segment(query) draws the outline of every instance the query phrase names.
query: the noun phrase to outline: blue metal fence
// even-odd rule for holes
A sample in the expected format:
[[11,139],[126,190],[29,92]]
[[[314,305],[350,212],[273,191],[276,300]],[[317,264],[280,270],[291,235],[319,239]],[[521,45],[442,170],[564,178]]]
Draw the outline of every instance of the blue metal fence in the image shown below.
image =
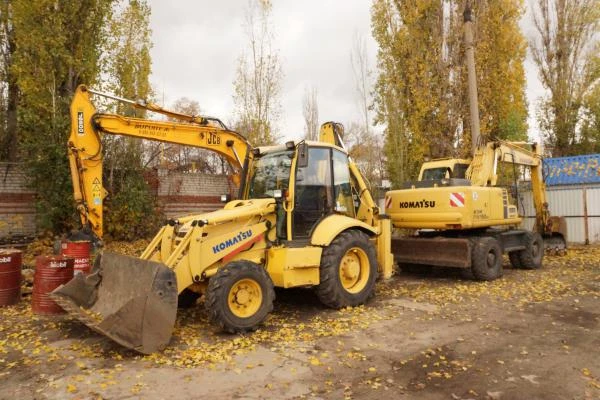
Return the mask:
[[543,168],[546,184],[549,186],[578,184],[600,183],[600,154],[585,155],[566,157],[550,158],[544,159],[544,168]]

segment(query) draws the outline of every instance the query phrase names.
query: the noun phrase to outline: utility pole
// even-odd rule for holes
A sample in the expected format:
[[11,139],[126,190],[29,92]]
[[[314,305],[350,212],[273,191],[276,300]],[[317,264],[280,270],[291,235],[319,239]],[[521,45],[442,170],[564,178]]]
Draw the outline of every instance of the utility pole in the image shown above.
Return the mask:
[[470,111],[470,121],[472,148],[472,155],[474,155],[479,141],[480,133],[480,120],[478,106],[478,100],[476,74],[475,67],[474,48],[472,26],[473,21],[472,12],[470,1],[467,1],[464,12],[464,34],[465,48],[468,76],[468,92]]

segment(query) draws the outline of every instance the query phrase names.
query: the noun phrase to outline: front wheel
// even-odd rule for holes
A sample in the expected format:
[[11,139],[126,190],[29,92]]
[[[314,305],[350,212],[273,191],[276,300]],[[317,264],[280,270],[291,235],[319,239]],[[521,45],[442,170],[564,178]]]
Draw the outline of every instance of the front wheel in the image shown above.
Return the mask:
[[225,331],[232,333],[241,333],[256,330],[272,310],[275,296],[272,281],[264,268],[257,264],[247,261],[233,261],[222,268],[210,279],[206,294],[206,304],[211,320],[218,325]]
[[324,305],[334,308],[340,308],[348,306],[356,306],[364,303],[368,298],[374,294],[375,283],[377,275],[377,262],[376,253],[373,245],[366,234],[357,230],[348,230],[337,236],[323,251],[320,269],[320,282],[316,289],[317,296]]

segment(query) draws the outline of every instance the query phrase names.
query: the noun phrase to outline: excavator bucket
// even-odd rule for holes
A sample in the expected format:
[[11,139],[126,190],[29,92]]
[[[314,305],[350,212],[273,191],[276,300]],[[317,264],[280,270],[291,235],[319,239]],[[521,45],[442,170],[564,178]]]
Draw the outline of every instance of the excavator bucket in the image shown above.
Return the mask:
[[78,319],[94,330],[110,338],[125,347],[147,354],[162,350],[169,342],[176,319],[178,294],[175,273],[161,263],[112,253],[104,252],[90,275],[77,275],[68,283],[59,287],[51,293],[51,298],[72,316]]

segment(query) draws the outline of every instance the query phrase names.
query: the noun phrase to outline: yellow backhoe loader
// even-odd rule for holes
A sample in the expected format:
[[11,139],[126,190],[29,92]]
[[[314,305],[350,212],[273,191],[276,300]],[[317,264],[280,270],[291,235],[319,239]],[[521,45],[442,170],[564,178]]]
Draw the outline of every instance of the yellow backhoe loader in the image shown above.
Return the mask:
[[391,277],[393,260],[390,249],[391,221],[380,213],[363,178],[343,147],[341,125],[331,122],[322,125],[318,142],[288,142],[284,145],[254,148],[240,135],[227,129],[217,120],[174,113],[154,105],[120,99],[140,108],[168,115],[181,122],[167,122],[97,113],[90,96],[97,93],[81,85],[77,90],[71,106],[72,126],[68,146],[76,202],[83,224],[89,226],[97,236],[102,237],[102,205],[103,199],[101,134],[114,134],[189,145],[213,150],[227,158],[238,171],[239,199],[228,202],[222,210],[170,220],[162,227],[139,258],[103,252],[91,275],[79,275],[52,293],[53,299],[71,314],[92,328],[126,347],[147,354],[164,348],[170,340],[178,305],[203,294],[211,320],[229,333],[255,330],[273,308],[274,288],[312,287],[323,304],[336,308],[362,304],[373,294],[376,276]]

